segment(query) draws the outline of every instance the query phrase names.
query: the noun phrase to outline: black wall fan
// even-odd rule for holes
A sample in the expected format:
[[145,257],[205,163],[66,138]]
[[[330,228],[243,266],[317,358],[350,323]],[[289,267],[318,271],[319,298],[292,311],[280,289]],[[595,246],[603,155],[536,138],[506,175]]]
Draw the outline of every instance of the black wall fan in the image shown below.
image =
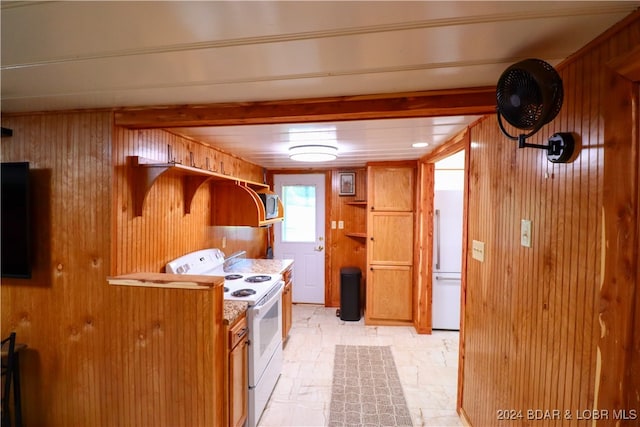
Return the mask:
[[[556,133],[550,138],[547,145],[529,144],[526,140],[555,118],[559,112],[563,101],[563,87],[561,78],[553,67],[545,61],[538,59],[527,59],[510,66],[503,73],[498,82],[496,91],[498,124],[501,130],[508,138],[519,141],[519,148],[529,147],[547,150],[547,157],[549,161],[556,163],[567,162],[573,154],[574,144],[572,133]],[[504,128],[502,117],[514,127],[529,132],[514,136],[510,135]]]

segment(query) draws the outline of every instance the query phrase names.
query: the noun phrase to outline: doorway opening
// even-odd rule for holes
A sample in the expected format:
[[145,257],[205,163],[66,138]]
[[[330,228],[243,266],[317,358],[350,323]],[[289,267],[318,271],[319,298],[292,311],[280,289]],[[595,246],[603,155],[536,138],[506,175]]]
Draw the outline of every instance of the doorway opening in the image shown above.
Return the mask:
[[295,279],[292,299],[294,303],[306,303],[325,304],[325,174],[275,174],[274,179],[274,190],[282,200],[286,214],[283,222],[274,224],[274,256],[278,259],[294,259],[293,272]]
[[465,151],[462,150],[435,163],[434,178],[434,221],[433,244],[432,312],[432,329],[449,330],[460,330],[463,241],[463,226],[465,168]]

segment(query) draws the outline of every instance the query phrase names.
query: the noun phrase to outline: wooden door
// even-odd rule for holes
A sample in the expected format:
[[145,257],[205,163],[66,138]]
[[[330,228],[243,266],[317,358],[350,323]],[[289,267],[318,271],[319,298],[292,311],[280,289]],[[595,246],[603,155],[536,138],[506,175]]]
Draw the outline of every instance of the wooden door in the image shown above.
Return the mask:
[[405,324],[411,322],[413,317],[412,308],[412,266],[371,266],[367,275],[367,310],[365,314],[367,323],[374,324],[378,322],[385,324]]
[[276,259],[294,259],[293,271],[296,278],[296,287],[292,289],[292,301],[299,303],[306,303],[325,304],[325,298],[325,197],[325,174],[283,174],[274,176],[274,188],[284,204],[285,217],[283,222],[274,224],[274,254]]
[[409,212],[371,212],[369,216],[368,250],[369,260],[369,264],[402,265],[412,265],[413,259],[413,213]]
[[370,166],[368,175],[369,183],[369,206],[371,211],[400,211],[409,212],[413,211],[414,205],[414,177],[415,171],[414,167]]
[[367,225],[367,256],[368,260],[365,323],[380,325],[409,325],[413,319],[413,269],[414,237],[414,182],[415,166],[406,164],[394,165],[369,165],[368,170],[369,211]]

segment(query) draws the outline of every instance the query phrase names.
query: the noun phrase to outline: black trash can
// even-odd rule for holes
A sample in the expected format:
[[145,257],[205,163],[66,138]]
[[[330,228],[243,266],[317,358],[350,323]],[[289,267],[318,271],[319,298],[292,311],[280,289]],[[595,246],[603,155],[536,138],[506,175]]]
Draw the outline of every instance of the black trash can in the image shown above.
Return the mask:
[[340,271],[340,280],[341,284],[340,291],[340,319],[346,321],[358,321],[361,317],[361,298],[360,294],[361,270],[357,267],[343,267]]

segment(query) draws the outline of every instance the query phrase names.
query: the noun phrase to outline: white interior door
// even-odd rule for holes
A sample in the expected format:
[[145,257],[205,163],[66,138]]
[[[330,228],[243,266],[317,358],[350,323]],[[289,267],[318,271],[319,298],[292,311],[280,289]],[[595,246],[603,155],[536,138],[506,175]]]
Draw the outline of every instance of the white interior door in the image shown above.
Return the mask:
[[302,303],[313,303],[324,304],[325,300],[325,228],[325,174],[313,174],[291,175],[274,175],[274,184],[275,190],[283,202],[285,214],[284,221],[275,224],[274,235],[274,257],[278,259],[294,259],[293,275],[293,302]]

